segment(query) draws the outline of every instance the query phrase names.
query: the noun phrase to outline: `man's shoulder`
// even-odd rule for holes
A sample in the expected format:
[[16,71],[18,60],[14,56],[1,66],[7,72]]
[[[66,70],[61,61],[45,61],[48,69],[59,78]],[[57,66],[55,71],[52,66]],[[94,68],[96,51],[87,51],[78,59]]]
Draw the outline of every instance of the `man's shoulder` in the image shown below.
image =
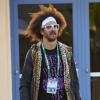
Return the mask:
[[59,41],[59,45],[66,49],[67,49],[68,52],[72,52],[72,47],[60,42]]
[[33,43],[30,48],[30,49],[34,49],[36,47],[40,47],[41,42],[36,42],[38,43]]
[[35,45],[36,44],[32,44],[30,48],[31,49],[33,49]]
[[67,46],[67,48],[68,52],[72,52],[72,47],[71,46]]

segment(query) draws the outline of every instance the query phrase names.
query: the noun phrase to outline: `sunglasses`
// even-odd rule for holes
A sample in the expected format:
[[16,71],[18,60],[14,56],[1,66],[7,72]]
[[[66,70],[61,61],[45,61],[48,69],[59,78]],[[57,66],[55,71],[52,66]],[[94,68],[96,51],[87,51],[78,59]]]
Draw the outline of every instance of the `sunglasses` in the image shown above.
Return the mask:
[[59,28],[59,24],[51,24],[53,25],[48,25],[44,26],[44,29],[49,30],[47,31],[53,30],[51,29],[58,30]]

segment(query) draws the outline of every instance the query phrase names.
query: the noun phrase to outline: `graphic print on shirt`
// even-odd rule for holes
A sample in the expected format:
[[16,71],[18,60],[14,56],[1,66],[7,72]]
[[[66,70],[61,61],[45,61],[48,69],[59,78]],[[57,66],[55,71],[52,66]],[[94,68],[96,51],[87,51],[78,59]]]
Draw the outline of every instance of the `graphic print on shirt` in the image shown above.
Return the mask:
[[[64,88],[65,90],[64,83],[64,76],[63,78],[64,74],[63,76],[64,71],[63,68],[64,70],[63,66],[64,67],[62,63],[61,58],[60,59],[60,67],[58,81],[57,89],[57,93],[55,95],[47,94],[52,96],[52,100],[62,100],[60,99],[64,96],[62,95],[65,95]],[[54,78],[56,77],[57,69],[57,57],[56,53],[53,52],[49,54],[48,53],[48,57],[47,55],[50,66],[51,77]],[[43,92],[44,90],[46,94],[47,88],[47,84],[48,76],[48,72],[47,67],[45,63],[45,61],[43,58],[42,71],[42,86]],[[54,51],[56,52],[56,50]]]

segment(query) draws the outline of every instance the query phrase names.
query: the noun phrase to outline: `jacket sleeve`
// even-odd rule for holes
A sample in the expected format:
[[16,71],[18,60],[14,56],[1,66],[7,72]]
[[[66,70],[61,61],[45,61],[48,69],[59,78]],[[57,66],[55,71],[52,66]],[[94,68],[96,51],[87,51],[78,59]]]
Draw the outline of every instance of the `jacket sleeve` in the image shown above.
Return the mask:
[[32,51],[30,48],[26,56],[23,69],[22,74],[22,76],[20,80],[20,89],[19,87],[20,91],[20,100],[31,100],[31,92],[30,94],[31,90],[31,83],[33,72],[33,67],[32,60],[32,56],[31,55]]
[[70,71],[71,79],[71,88],[73,92],[72,93],[75,99],[76,100],[81,100],[79,90],[79,82],[76,70],[75,65],[73,58],[71,60],[71,67]]

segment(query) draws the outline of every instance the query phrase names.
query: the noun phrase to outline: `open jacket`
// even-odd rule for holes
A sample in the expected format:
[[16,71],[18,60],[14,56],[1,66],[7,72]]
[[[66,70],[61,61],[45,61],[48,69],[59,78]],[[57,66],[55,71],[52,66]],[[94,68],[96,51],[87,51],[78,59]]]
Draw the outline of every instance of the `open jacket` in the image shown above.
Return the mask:
[[[41,67],[42,57],[41,50],[40,45],[41,47],[41,42],[38,43],[32,46],[30,50],[28,52],[26,56],[24,67],[21,80],[20,87],[20,100],[38,100],[39,87],[40,83]],[[77,75],[74,62],[73,63],[72,55],[72,51],[71,47],[68,46],[59,42],[58,43],[61,54],[62,59],[64,67],[64,83],[67,96],[67,100],[80,100],[79,88],[79,84]]]

